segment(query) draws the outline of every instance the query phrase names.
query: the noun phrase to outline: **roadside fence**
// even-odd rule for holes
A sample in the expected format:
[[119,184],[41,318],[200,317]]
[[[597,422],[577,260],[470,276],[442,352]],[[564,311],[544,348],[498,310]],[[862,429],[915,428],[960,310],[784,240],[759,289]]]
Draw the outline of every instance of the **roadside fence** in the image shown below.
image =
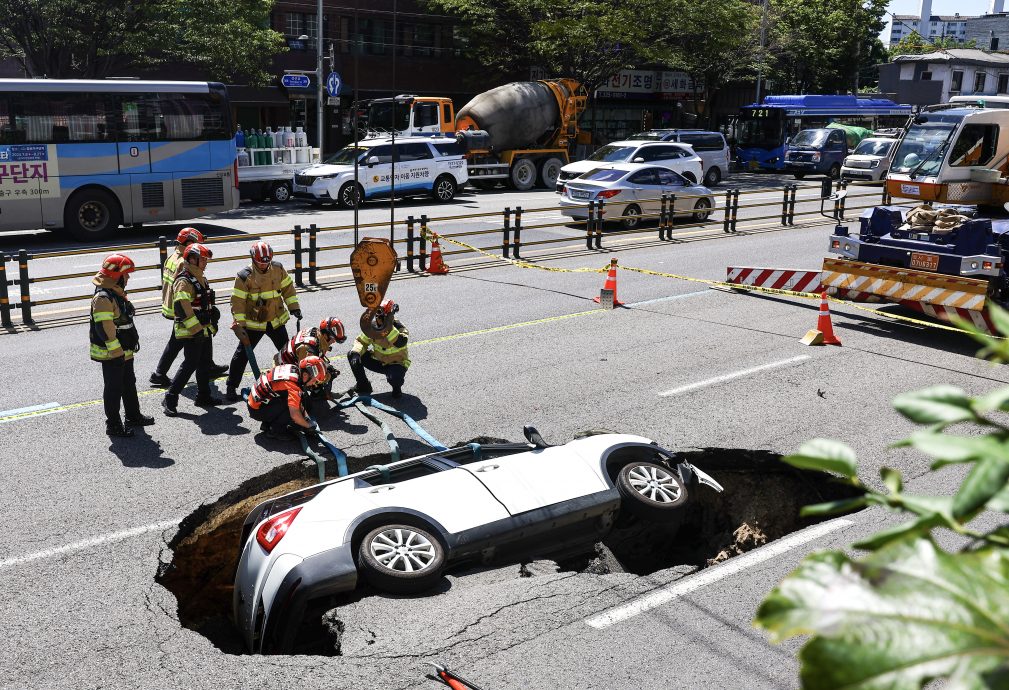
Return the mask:
[[[394,222],[362,223],[357,226],[362,236],[388,234],[402,260],[396,272],[423,273],[428,268],[430,234],[435,232],[443,238],[469,241],[452,250],[443,250],[443,256],[483,254],[484,265],[496,265],[494,258],[530,261],[522,252],[539,254],[538,259],[549,259],[551,245],[584,241],[584,251],[606,250],[604,243],[623,236],[641,236],[644,240],[668,243],[823,224],[825,217],[843,222],[847,214],[891,202],[881,183],[848,183],[826,179],[820,184],[796,184],[745,191],[730,188],[707,195],[680,195],[668,193],[630,205],[620,202],[622,215],[614,215],[605,200],[588,200],[582,218],[556,217],[569,206],[557,205],[537,208],[507,207],[501,211],[432,217],[409,215]],[[172,248],[170,239],[162,235],[157,241],[116,246],[32,253],[23,248],[13,255],[0,254],[0,327],[10,330],[40,325],[57,313],[86,312],[94,292],[83,281],[93,276],[104,256],[114,252],[157,251],[157,263],[138,264],[136,274],[154,275],[154,285],[129,288],[130,295],[161,292],[160,272]],[[206,242],[216,251],[212,263],[248,260],[247,244],[257,238],[291,238],[291,248],[275,250],[275,256],[293,256],[292,278],[301,290],[352,284],[349,274],[321,275],[325,271],[348,271],[354,225],[320,226],[312,224],[286,230],[207,237]],[[74,273],[48,274],[46,260],[93,255],[95,269]],[[63,297],[32,297],[32,286],[81,279],[82,293]],[[208,278],[211,283],[233,284],[234,275]],[[56,312],[32,312],[38,307],[72,305]],[[839,190],[848,192],[833,202],[826,198]],[[753,197],[777,193],[773,199],[757,199]],[[605,224],[618,226],[604,233]],[[678,216],[688,218],[688,222],[675,222]],[[221,254],[223,248],[238,253]],[[17,273],[8,274],[8,263]],[[757,214],[742,217],[740,211]]]

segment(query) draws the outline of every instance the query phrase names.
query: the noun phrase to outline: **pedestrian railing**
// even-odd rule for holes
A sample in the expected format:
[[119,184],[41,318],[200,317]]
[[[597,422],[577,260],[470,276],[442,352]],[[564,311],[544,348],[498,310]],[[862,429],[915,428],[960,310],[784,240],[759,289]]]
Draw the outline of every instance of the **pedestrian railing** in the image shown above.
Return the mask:
[[[387,231],[402,260],[396,270],[416,274],[427,271],[430,233],[460,241],[465,238],[473,249],[442,249],[443,256],[474,254],[473,248],[485,256],[522,260],[532,248],[584,240],[586,251],[605,250],[605,238],[633,235],[651,237],[668,244],[686,237],[705,237],[757,232],[784,227],[809,226],[822,224],[821,208],[796,211],[796,205],[822,201],[833,191],[847,191],[826,209],[831,219],[844,220],[847,213],[891,202],[881,183],[850,183],[824,180],[823,184],[786,184],[776,199],[747,201],[748,197],[775,192],[775,187],[745,191],[730,188],[713,193],[715,204],[694,209],[698,200],[708,196],[665,194],[642,202],[657,202],[658,212],[638,213],[636,218],[614,217],[606,201],[589,201],[585,220],[544,218],[544,214],[556,214],[565,207],[555,206],[531,208],[507,207],[502,211],[429,217],[425,214],[384,222],[358,224],[356,230],[366,236],[370,230]],[[158,262],[137,265],[137,272],[158,271],[155,285],[129,288],[131,295],[161,291],[160,273],[170,250],[168,237],[162,236],[157,241],[108,247],[32,253],[23,248],[13,255],[0,254],[0,327],[16,329],[15,315],[27,327],[39,323],[32,309],[49,305],[90,301],[94,291],[63,297],[32,297],[32,285],[92,277],[105,254],[156,249]],[[206,242],[215,248],[214,262],[247,259],[246,246],[237,254],[221,254],[221,250],[233,243],[247,244],[251,237],[264,238],[292,235],[293,249],[275,251],[276,256],[293,256],[293,278],[298,288],[319,287],[341,283],[321,275],[320,271],[347,270],[354,241],[337,237],[355,230],[354,225],[320,226],[312,224],[285,230],[207,237]],[[45,260],[95,254],[95,270],[60,274],[46,274]],[[528,240],[531,231],[559,232],[558,236]],[[619,221],[625,227],[604,233],[605,223]],[[233,276],[208,278],[211,283],[232,283]],[[690,222],[674,222],[677,215],[695,216]],[[676,204],[687,200],[688,210],[678,210]],[[742,209],[756,214],[741,218]],[[712,214],[703,221],[696,216]],[[8,264],[17,270],[8,274]]]

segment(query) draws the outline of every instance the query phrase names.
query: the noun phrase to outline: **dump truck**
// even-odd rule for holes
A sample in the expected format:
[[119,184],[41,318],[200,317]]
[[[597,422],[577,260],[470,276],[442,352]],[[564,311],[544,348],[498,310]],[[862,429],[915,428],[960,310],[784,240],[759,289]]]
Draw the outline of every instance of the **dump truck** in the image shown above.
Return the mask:
[[371,133],[401,136],[455,136],[465,152],[471,184],[485,190],[503,182],[516,190],[527,190],[535,186],[553,189],[561,167],[569,162],[569,152],[578,140],[579,131],[578,118],[587,105],[587,92],[580,83],[572,79],[552,79],[528,82],[512,82],[479,94],[456,112],[451,98],[409,95],[371,100],[368,106],[368,128]]

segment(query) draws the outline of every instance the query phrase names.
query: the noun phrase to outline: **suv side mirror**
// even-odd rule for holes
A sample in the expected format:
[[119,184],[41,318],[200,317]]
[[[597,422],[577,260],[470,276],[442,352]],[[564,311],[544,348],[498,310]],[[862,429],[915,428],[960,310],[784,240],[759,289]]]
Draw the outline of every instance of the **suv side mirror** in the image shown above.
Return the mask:
[[632,160],[633,163],[644,163],[645,159],[642,157],[637,157]]
[[379,163],[379,160],[377,156],[371,156],[366,159],[366,166],[371,167]]

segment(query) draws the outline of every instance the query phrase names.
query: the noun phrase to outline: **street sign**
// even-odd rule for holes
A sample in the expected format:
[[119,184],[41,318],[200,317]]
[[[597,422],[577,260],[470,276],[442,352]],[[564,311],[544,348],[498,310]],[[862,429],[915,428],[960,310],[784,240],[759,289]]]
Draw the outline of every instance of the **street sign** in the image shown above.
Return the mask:
[[310,79],[308,75],[298,74],[283,74],[281,81],[282,85],[287,88],[308,88],[310,85]]
[[335,71],[329,73],[326,80],[326,87],[329,97],[335,97],[339,96],[340,89],[342,82],[340,75]]

